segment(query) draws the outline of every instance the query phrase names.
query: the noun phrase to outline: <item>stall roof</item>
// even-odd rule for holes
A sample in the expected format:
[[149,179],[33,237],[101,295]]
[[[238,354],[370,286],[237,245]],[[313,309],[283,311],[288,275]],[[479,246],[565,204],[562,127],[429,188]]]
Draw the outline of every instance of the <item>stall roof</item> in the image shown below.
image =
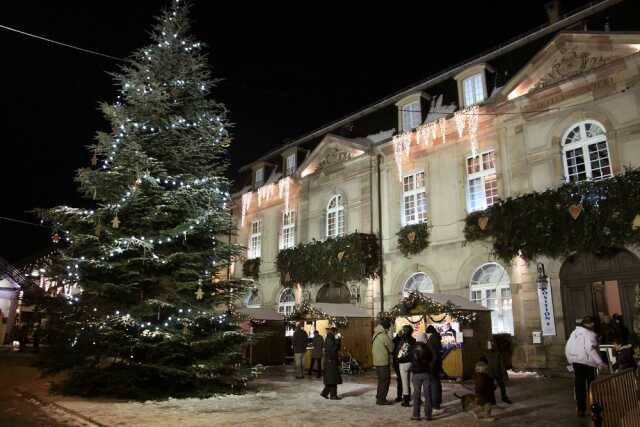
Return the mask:
[[466,298],[458,295],[437,293],[423,293],[423,296],[430,298],[436,302],[442,304],[446,304],[448,301],[455,305],[458,309],[472,311],[490,311],[489,309],[479,304],[471,302]]
[[331,316],[349,317],[356,318],[364,318],[371,317],[370,313],[364,309],[351,304],[343,303],[345,304],[335,303],[314,303],[313,306],[327,314]]
[[284,321],[284,316],[274,310],[260,307],[261,308],[250,308],[244,307],[237,310],[242,315],[248,316],[253,319],[258,320]]

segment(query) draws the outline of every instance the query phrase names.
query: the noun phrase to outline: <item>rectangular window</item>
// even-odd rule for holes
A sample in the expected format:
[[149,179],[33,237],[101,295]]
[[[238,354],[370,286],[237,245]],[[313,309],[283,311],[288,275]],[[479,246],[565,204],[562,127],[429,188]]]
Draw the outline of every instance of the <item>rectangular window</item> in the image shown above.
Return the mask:
[[420,125],[422,120],[421,111],[420,101],[415,101],[405,105],[401,107],[401,112],[402,122],[401,127],[403,131],[407,131],[415,128]]
[[483,74],[479,73],[471,76],[463,80],[464,104],[465,108],[466,107],[472,106],[480,103],[484,101],[486,97],[485,94],[482,76]]
[[257,188],[263,185],[264,181],[264,168],[260,168],[255,171],[255,187]]
[[251,232],[249,240],[248,257],[249,259],[260,258],[261,256],[261,242],[262,224],[262,220],[256,220],[251,223]]
[[468,157],[466,166],[467,174],[467,199],[468,211],[472,212],[485,209],[496,203],[499,199],[498,194],[495,161],[495,151],[488,151],[480,154],[474,157]]
[[295,246],[295,212],[291,210],[287,212],[283,212],[282,217],[282,224],[280,240],[280,249],[286,249],[291,248]]
[[296,162],[296,155],[297,154],[293,153],[286,157],[286,176],[290,176],[294,174],[295,172],[297,167]]
[[405,225],[427,222],[427,203],[424,171],[418,171],[404,176],[403,181],[402,224]]

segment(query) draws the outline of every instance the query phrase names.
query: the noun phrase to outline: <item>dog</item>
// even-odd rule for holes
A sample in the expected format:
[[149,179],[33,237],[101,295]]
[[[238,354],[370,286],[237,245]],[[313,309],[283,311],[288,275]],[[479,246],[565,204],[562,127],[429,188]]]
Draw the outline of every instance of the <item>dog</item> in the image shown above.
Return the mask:
[[475,394],[471,393],[471,394],[458,395],[457,393],[454,393],[454,396],[460,399],[462,407],[462,412],[467,412],[472,411],[478,407],[477,400]]

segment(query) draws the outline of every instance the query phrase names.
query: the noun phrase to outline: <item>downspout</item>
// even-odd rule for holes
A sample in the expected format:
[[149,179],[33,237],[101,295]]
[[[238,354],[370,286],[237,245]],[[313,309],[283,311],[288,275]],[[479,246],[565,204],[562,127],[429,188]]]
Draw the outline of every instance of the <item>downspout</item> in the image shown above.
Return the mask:
[[380,270],[379,274],[380,282],[380,313],[384,313],[384,274],[383,251],[382,221],[382,213],[381,190],[381,163],[382,155],[378,153],[377,158],[377,177],[378,219],[378,227],[379,239],[380,251],[379,255],[380,263]]

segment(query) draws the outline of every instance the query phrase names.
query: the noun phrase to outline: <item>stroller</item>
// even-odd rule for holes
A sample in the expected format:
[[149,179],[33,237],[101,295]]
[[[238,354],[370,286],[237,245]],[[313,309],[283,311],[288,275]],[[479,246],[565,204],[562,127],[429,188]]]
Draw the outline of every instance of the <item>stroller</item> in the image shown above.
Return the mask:
[[360,372],[360,366],[356,359],[352,357],[350,353],[345,352],[342,358],[341,364],[342,368],[342,374],[349,375],[358,375]]

